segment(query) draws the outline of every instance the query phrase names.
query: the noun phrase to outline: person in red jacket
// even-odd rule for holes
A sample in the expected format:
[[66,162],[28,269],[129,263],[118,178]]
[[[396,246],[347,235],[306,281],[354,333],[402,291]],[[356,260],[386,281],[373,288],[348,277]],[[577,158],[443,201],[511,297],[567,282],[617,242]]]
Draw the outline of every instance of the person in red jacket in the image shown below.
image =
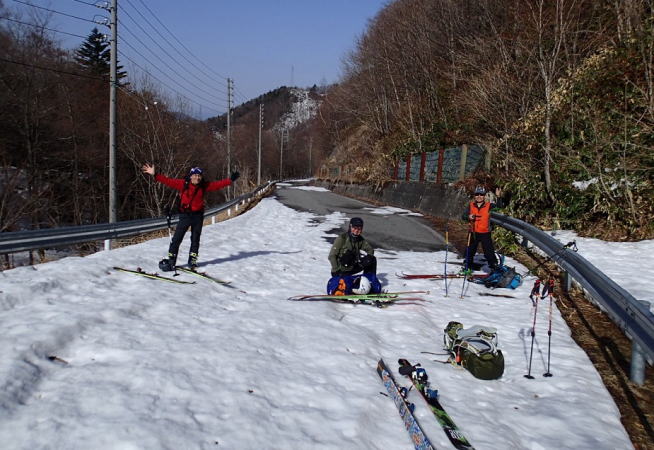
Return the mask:
[[194,167],[184,179],[173,179],[157,173],[153,165],[145,164],[142,168],[143,172],[154,176],[155,180],[180,192],[179,213],[179,221],[169,247],[168,256],[159,263],[160,270],[171,271],[175,269],[178,250],[189,226],[191,230],[191,244],[188,262],[191,269],[195,269],[197,265],[200,240],[204,217],[204,196],[206,192],[218,190],[234,183],[241,176],[237,170],[228,178],[217,181],[208,182],[203,179],[203,171],[198,167]]
[[481,243],[485,257],[491,271],[497,267],[498,263],[495,253],[491,235],[491,226],[490,222],[491,212],[495,207],[501,207],[501,189],[496,188],[496,202],[490,202],[486,201],[486,191],[484,187],[478,186],[474,192],[474,197],[461,219],[469,221],[468,245],[466,249],[466,253],[465,270],[467,271],[473,268],[473,261],[479,245]]

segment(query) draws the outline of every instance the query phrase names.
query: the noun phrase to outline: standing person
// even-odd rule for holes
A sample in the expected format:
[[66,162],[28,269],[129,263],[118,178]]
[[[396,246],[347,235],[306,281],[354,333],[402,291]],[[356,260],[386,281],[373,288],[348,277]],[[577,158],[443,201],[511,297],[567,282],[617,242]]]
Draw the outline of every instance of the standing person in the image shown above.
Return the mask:
[[142,168],[143,172],[152,175],[155,180],[180,192],[179,213],[179,221],[169,247],[168,256],[159,263],[160,270],[171,271],[175,269],[178,251],[185,234],[190,226],[191,232],[191,243],[188,262],[191,269],[195,269],[197,265],[200,240],[204,217],[204,196],[206,192],[214,191],[233,184],[240,176],[238,171],[233,172],[229,178],[210,182],[204,181],[202,169],[198,167],[193,167],[184,179],[173,179],[157,173],[153,165],[145,164]]
[[[328,258],[331,264],[331,273],[332,277],[347,275],[353,275],[362,271],[365,273],[376,273],[376,259],[374,255],[374,249],[366,239],[362,236],[363,224],[363,219],[354,216],[350,221],[348,231],[338,236],[331,248]],[[365,257],[360,255],[362,251],[366,253]]]
[[466,256],[465,269],[468,270],[472,268],[475,255],[479,245],[481,243],[485,257],[491,271],[497,267],[498,263],[495,253],[491,235],[490,213],[496,207],[501,207],[501,189],[497,188],[495,193],[497,203],[486,201],[486,191],[484,187],[478,185],[474,192],[474,196],[462,218],[470,223],[468,238],[468,245],[466,249]]

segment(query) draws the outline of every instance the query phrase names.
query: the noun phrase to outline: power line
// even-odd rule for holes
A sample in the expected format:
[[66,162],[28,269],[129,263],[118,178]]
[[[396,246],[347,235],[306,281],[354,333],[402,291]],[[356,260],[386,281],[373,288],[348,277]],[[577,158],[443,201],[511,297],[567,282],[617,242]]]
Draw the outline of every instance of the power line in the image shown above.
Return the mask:
[[[186,61],[194,67],[208,79],[212,82],[216,84],[222,83],[214,79],[210,76],[203,72],[201,68],[197,66],[194,62],[190,60],[183,54],[161,33],[158,28],[153,25],[141,12],[130,0],[126,0],[132,7],[158,35]],[[226,94],[226,92],[220,91],[221,93]],[[197,77],[201,82],[205,82]]]
[[0,19],[2,19],[18,23],[24,25],[26,25],[54,32],[68,35],[78,37],[84,39],[87,37],[85,36],[58,30],[35,24],[24,22],[14,19],[8,17],[0,16]]
[[199,58],[192,53],[171,31],[171,30],[167,28],[165,24],[162,23],[159,19],[142,0],[139,0],[141,4],[145,7],[156,20],[189,54],[199,61],[202,65],[215,74],[226,81],[228,78],[217,72],[207,65]]
[[[198,97],[202,97],[180,83],[151,61],[145,56],[137,49],[127,41],[123,37],[122,41],[124,45],[126,45],[139,55],[140,57],[173,82],[177,85],[191,94]],[[132,35],[143,45],[144,45],[142,41],[127,27],[123,23],[123,27]],[[183,79],[183,77],[178,73],[175,70],[171,69],[175,74]]]
[[71,0],[82,4],[84,4],[95,7],[102,8],[96,4],[98,3],[90,3],[80,0]]
[[233,86],[235,91],[243,101],[242,103],[246,103],[252,99],[247,99],[247,98],[239,89],[235,87],[233,83],[232,82],[232,86]]
[[148,74],[158,81],[164,86],[174,92],[181,97],[196,105],[206,108],[211,111],[221,114],[220,110],[208,106],[193,100],[186,96],[181,93],[164,82],[159,78],[149,72],[134,61],[128,56],[119,50],[118,53],[129,61],[145,73]]
[[[121,9],[125,15],[126,14],[146,35],[173,61],[183,68],[183,65],[176,60],[164,49],[143,29],[139,23],[134,20],[134,18],[122,8]],[[216,99],[223,100],[212,93],[208,91],[203,89],[195,84],[191,82],[178,72],[169,65],[168,64],[168,69],[174,73],[183,80],[190,85],[202,92]],[[121,21],[122,26],[133,36],[134,36],[139,43],[154,56],[161,60],[156,53],[151,50],[145,43],[122,22]],[[199,81],[203,82],[202,80]]]
[[38,69],[48,71],[74,76],[101,81],[105,81],[107,82],[110,80],[106,79],[97,77],[71,72],[55,69],[27,63],[16,61],[11,60],[0,57],[0,61]]
[[31,7],[40,9],[48,11],[54,13],[84,21],[97,24],[98,22],[88,19],[72,15],[65,13],[40,6],[19,0],[12,0],[15,2],[27,5]]

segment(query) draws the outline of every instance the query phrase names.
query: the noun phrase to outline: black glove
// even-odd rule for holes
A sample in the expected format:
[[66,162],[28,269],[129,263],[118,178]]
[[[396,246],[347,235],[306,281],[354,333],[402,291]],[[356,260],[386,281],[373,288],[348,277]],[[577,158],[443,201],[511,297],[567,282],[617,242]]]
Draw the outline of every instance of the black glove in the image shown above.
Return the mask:
[[233,183],[234,182],[240,177],[240,173],[237,171],[235,171],[231,174],[230,179]]
[[353,265],[356,259],[356,252],[352,250],[346,252],[340,257],[340,261],[341,265],[345,267],[349,267]]

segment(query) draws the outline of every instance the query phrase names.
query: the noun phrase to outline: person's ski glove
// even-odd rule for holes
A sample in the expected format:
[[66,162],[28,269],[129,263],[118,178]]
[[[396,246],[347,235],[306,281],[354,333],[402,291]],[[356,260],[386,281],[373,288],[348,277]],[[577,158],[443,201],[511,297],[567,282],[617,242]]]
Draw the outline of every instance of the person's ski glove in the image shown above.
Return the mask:
[[233,183],[234,182],[240,177],[240,173],[237,171],[235,171],[231,174],[230,179]]

